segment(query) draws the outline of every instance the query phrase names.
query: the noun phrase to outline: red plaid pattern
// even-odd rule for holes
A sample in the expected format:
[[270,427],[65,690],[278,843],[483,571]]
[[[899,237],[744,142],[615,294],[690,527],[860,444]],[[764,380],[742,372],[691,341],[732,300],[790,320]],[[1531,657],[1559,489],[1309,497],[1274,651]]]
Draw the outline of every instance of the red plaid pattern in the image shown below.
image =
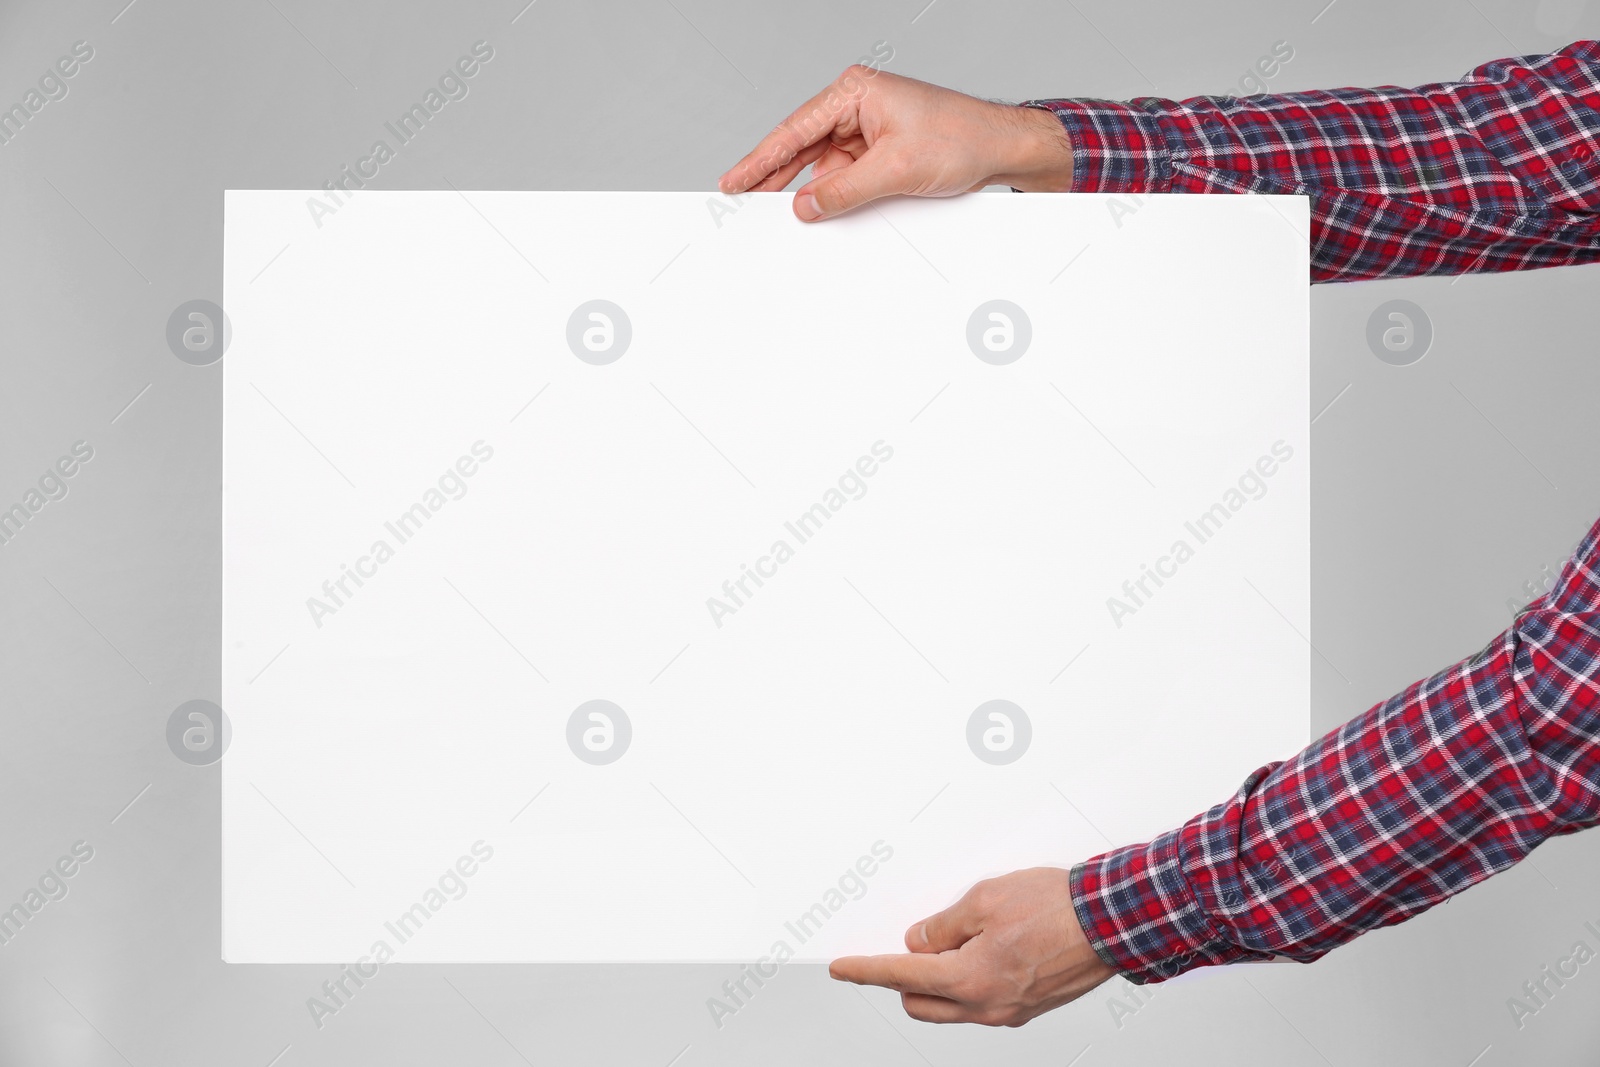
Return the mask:
[[[1225,802],[1146,844],[1114,850],[1075,867],[1070,883],[1078,918],[1099,955],[1135,983],[1158,982],[1196,966],[1275,958],[1311,961],[1366,931],[1403,921],[1519,861],[1545,839],[1600,824],[1600,528],[1598,522],[1564,569],[1557,586],[1479,653],[1381,703],[1287,761],[1260,768]],[[1118,193],[1245,192],[1304,194],[1312,201],[1312,281],[1523,269],[1600,261],[1600,43],[1585,40],[1549,55],[1494,61],[1456,82],[1412,88],[1350,89],[1241,98],[1031,101],[1058,114],[1074,144],[1076,190]]]
[[1310,961],[1368,930],[1404,921],[1522,859],[1543,840],[1600,824],[1600,526],[1597,522],[1563,570],[1556,586],[1476,655],[1405,690],[1314,743],[1291,760],[1262,767],[1245,781],[1233,798],[1146,844],[1114,850],[1072,870],[1072,893],[1080,922],[1100,955],[1135,982],[1160,981],[1195,966],[1279,957]]
[[1245,97],[1200,97],[1180,102],[1148,97],[1125,102],[1074,99],[1029,101],[1059,116],[1074,146],[1074,191],[1121,193],[1213,192],[1299,194],[1310,197],[1312,281],[1516,270],[1600,261],[1600,42],[1582,41],[1548,55],[1502,59],[1483,65],[1459,81],[1408,88],[1346,89]]

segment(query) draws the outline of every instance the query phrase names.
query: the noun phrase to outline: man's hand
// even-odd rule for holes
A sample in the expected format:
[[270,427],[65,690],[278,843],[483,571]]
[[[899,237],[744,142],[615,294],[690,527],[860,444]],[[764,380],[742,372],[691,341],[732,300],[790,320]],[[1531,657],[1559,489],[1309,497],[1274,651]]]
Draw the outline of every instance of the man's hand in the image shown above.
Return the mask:
[[930,1022],[974,1022],[990,1025],[1019,1026],[1038,1015],[1075,1000],[1118,973],[1098,957],[1085,938],[1070,900],[1068,871],[1055,868],[1032,868],[978,883],[953,906],[909,928],[904,939],[912,954],[840,958],[830,965],[830,975],[837,979],[887,987],[901,992],[904,1010],[913,1018]]
[[998,183],[1029,191],[1066,191],[1072,178],[1072,152],[1064,129],[1051,112],[990,102],[858,64],[846,70],[832,85],[794,112],[719,181],[722,192],[781,191],[807,164],[814,164],[812,179],[795,194],[794,212],[802,220],[815,222],[887,195],[950,196]]

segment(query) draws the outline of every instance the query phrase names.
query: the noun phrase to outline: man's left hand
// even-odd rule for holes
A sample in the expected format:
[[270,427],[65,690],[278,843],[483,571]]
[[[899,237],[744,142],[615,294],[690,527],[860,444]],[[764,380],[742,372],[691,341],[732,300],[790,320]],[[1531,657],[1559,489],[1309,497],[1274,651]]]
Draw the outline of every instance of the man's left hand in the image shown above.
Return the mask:
[[1068,871],[1057,868],[1031,868],[977,883],[953,906],[909,928],[904,939],[910,954],[843,957],[830,964],[830,975],[836,979],[899,990],[906,1014],[926,1022],[973,1022],[989,1025],[1019,1026],[1038,1015],[1075,1000],[1119,972],[1098,957],[1080,927],[1071,901]]

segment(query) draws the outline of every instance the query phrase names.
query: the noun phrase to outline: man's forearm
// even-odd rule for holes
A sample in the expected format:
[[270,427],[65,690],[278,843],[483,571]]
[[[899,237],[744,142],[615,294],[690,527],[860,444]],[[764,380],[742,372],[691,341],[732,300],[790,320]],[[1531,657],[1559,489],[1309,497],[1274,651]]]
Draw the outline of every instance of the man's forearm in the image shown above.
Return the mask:
[[1261,768],[1228,800],[1148,844],[1113,851],[1074,868],[1070,885],[1080,923],[1097,953],[1136,982],[1159,981],[1196,966],[1266,958],[1314,959],[1368,930],[1406,920],[1520,860],[1549,837],[1600,824],[1600,526],[1598,522],[1563,571],[1557,586],[1477,655],[1411,687],[1318,741],[1290,761]]
[[1073,191],[1125,193],[1209,192],[1303,194],[1311,197],[1313,281],[1509,270],[1600,261],[1600,43],[1586,40],[1552,54],[1488,62],[1456,82],[1404,88],[1349,89],[1244,97],[1200,97],[1180,102],[1153,98],[1122,102],[1080,99],[1031,101],[1027,106],[1054,113],[1071,145]]

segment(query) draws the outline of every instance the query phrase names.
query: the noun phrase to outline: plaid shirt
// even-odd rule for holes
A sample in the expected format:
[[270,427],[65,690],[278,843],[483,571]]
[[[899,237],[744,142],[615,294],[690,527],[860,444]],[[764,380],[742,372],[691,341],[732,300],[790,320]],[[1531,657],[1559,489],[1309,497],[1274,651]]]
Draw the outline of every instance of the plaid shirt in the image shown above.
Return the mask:
[[1073,145],[1075,191],[1112,193],[1247,192],[1307,195],[1310,199],[1312,281],[1343,281],[1385,277],[1515,270],[1600,261],[1600,42],[1583,40],[1553,54],[1492,61],[1454,82],[1405,88],[1347,89],[1246,97],[1203,97],[1177,102],[1147,97],[1123,102],[1078,99],[1031,101],[1027,105],[1051,110],[1061,119]]
[[[1097,954],[1137,983],[1161,981],[1196,966],[1278,958],[1312,961],[1365,931],[1403,921],[1519,861],[1545,839],[1600,824],[1600,528],[1596,523],[1553,588],[1479,653],[1381,703],[1289,760],[1257,769],[1231,798],[1149,843],[1114,850],[1075,867],[1070,884],[1078,918]],[[1058,114],[1074,144],[1076,190],[1108,192],[1261,192],[1303,194],[1311,199],[1313,281],[1506,270],[1600,261],[1600,42],[1580,42],[1553,54],[1492,62],[1454,83],[1407,89],[1351,89],[1235,99],[1031,102]]]

